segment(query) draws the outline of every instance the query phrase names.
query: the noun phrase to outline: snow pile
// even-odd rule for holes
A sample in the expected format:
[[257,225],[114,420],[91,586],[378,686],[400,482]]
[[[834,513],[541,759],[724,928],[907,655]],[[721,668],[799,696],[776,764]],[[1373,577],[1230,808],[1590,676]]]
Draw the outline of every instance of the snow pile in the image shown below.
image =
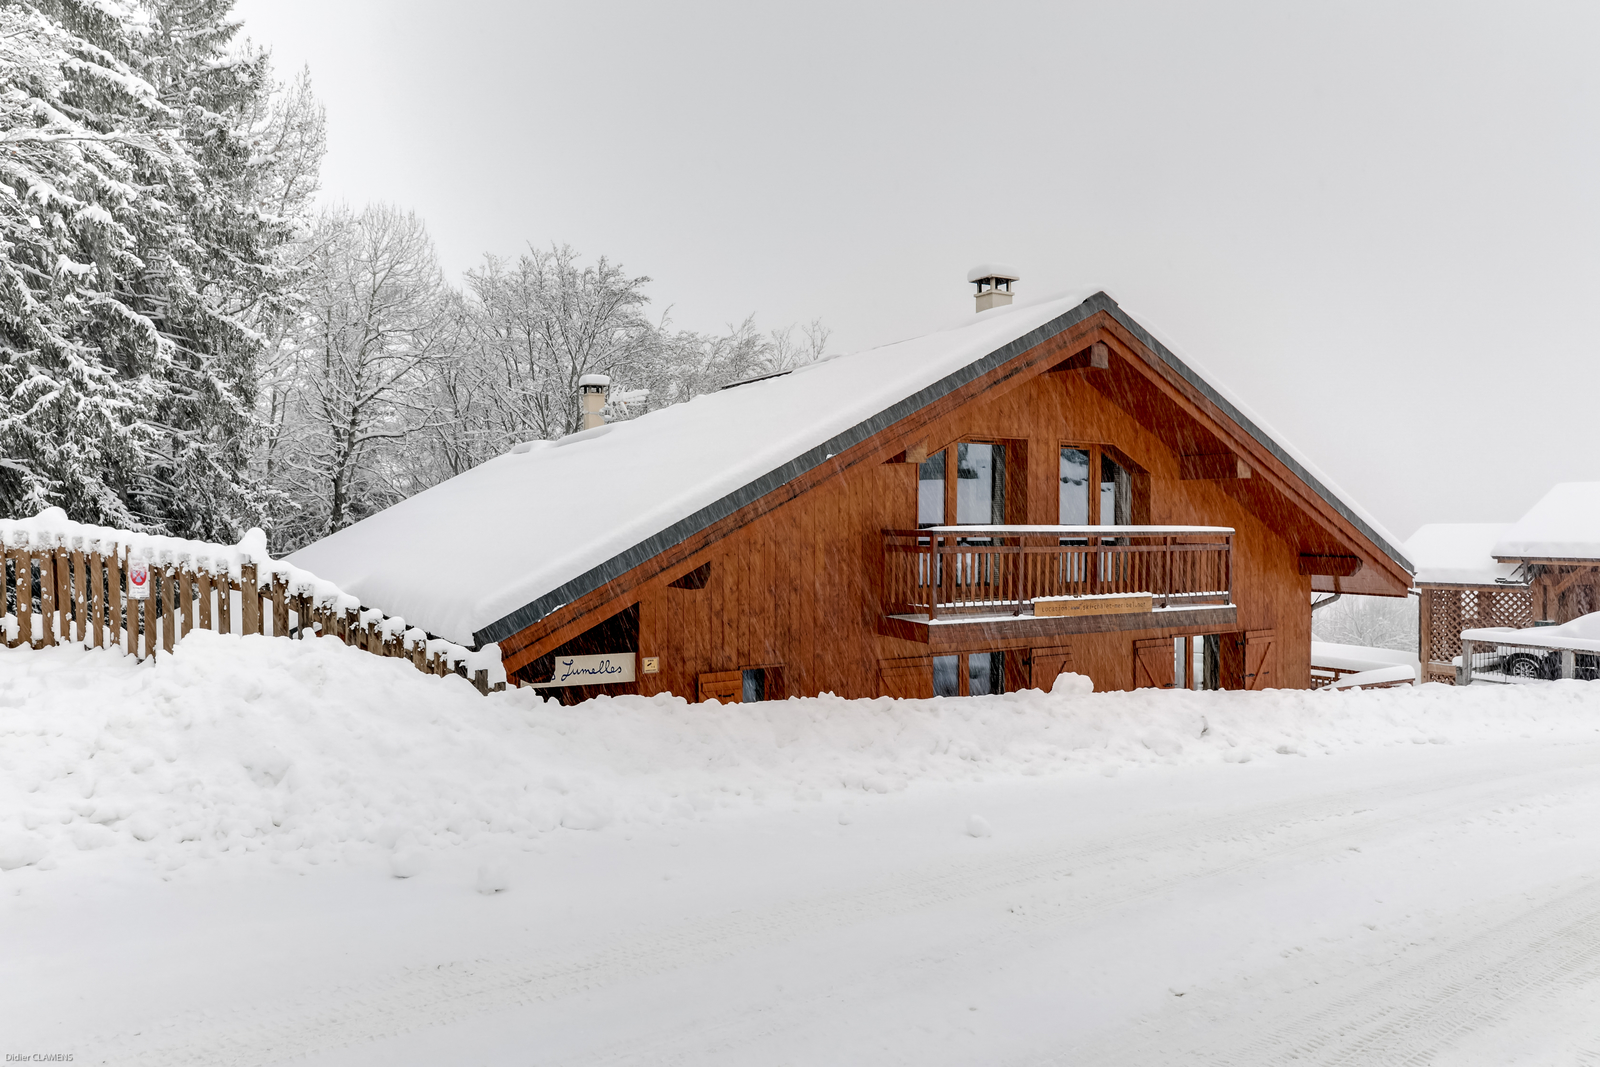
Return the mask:
[[[567,709],[525,690],[481,697],[467,686],[326,640],[292,641],[196,632],[154,665],[78,648],[0,651],[0,868],[54,868],[132,852],[165,869],[228,853],[262,851],[280,861],[321,864],[361,850],[387,852],[397,876],[422,872],[430,852],[480,839],[532,844],[543,834],[720,817],[764,803],[816,804],[936,782],[1069,773],[1114,773],[1144,765],[1249,760],[1328,754],[1355,746],[1470,741],[1529,735],[1593,739],[1600,726],[1600,685],[1573,681],[1526,687],[1423,687],[1353,692],[1141,692],[1097,694],[1065,677],[1052,695],[1036,691],[963,699],[849,701],[825,697],[746,705],[690,705],[676,696],[603,698]],[[492,893],[497,874],[487,871],[481,888]]]

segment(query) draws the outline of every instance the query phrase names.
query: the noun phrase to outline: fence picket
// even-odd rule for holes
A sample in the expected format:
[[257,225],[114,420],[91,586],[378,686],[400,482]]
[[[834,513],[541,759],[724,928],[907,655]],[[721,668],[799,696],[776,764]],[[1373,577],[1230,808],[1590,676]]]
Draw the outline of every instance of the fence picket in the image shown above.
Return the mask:
[[246,635],[261,634],[260,600],[258,594],[256,568],[253,563],[243,565],[241,569],[241,579],[239,585],[241,604],[241,632]]

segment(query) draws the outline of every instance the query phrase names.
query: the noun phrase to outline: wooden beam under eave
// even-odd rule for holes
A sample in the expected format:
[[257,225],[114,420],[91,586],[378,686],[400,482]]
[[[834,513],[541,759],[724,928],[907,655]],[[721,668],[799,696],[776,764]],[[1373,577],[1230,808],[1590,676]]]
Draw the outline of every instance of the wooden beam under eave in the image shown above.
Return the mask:
[[1054,371],[1071,371],[1091,369],[1105,369],[1109,367],[1110,348],[1104,341],[1096,341],[1090,346],[1050,369]]
[[1300,554],[1299,559],[1299,574],[1308,576],[1350,577],[1357,573],[1363,565],[1361,557],[1351,556]]
[[1180,455],[1180,480],[1224,480],[1247,479],[1253,475],[1251,469],[1245,460],[1232,453],[1205,455]]

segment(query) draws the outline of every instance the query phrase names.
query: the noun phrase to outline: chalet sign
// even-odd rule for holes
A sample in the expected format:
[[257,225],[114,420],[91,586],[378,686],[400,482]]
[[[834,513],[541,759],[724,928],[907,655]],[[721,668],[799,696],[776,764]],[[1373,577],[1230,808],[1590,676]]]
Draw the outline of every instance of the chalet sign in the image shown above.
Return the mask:
[[531,688],[548,688],[632,682],[636,680],[635,653],[612,653],[583,656],[559,656],[555,658],[553,675],[550,681],[532,684]]

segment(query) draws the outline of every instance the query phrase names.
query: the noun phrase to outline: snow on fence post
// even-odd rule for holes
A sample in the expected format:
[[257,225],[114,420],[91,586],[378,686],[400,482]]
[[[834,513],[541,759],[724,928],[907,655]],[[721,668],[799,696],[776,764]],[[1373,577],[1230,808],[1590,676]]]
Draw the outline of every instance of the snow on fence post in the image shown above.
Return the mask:
[[63,544],[58,544],[53,555],[56,580],[56,603],[59,622],[56,631],[58,638],[64,643],[71,640],[72,592],[68,553]]
[[18,550],[13,557],[18,573],[18,584],[19,588],[17,601],[19,624],[19,641],[33,647],[32,604],[33,569],[31,554]]
[[38,554],[40,589],[40,610],[39,614],[40,642],[44,648],[55,645],[54,632],[55,586],[52,562],[54,553],[47,552]]
[[260,616],[260,603],[258,593],[256,567],[253,561],[242,565],[240,585],[241,613],[241,632],[245,635],[261,633]]
[[143,601],[143,622],[144,634],[143,647],[145,654],[153,660],[156,656],[160,633],[159,612],[160,584],[161,577],[159,564],[152,558],[147,558],[149,594]]
[[288,635],[288,606],[286,596],[286,586],[281,574],[274,569],[271,576],[271,589],[273,636],[283,637]]
[[119,645],[121,629],[122,591],[121,587],[122,571],[119,548],[113,543],[108,561],[107,589],[108,595],[108,647],[115,648]]
[[90,591],[93,602],[92,616],[94,647],[101,648],[105,646],[105,609],[106,603],[103,562],[98,550],[91,552],[89,559],[90,571]]

